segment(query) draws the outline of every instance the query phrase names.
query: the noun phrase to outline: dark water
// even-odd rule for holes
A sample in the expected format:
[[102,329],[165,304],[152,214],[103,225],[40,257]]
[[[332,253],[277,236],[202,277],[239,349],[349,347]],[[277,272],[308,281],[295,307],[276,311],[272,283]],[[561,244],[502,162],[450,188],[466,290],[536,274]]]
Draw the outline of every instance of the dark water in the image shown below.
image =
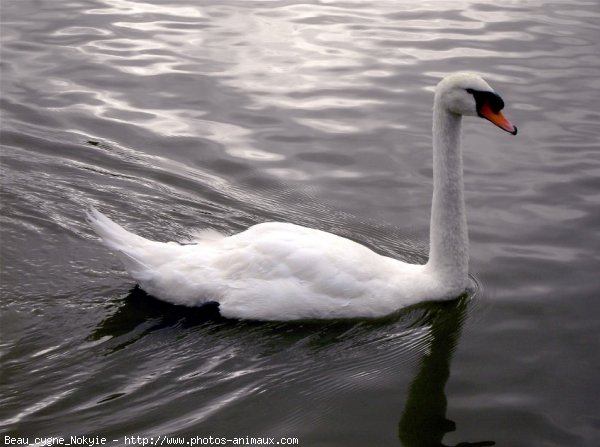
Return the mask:
[[[29,1],[2,1],[2,92],[1,361],[0,430],[7,436],[72,436],[106,436],[110,445],[123,445],[125,436],[297,437],[304,446],[433,446],[450,445],[547,446],[600,446],[600,211],[600,4],[596,1],[435,1],[372,2],[350,1],[135,1],[131,0]],[[431,90],[442,75],[457,70],[480,71],[505,98],[507,114],[520,128],[515,138],[478,119],[465,123],[465,176],[471,244],[471,273],[480,285],[475,295],[456,302],[413,308],[385,321],[276,324],[223,321],[210,309],[182,309],[157,302],[136,290],[114,256],[102,248],[84,221],[84,210],[91,204],[138,233],[159,240],[185,239],[193,229],[210,227],[228,233],[271,219],[296,222],[350,237],[386,254],[417,261],[426,255],[431,186]]]

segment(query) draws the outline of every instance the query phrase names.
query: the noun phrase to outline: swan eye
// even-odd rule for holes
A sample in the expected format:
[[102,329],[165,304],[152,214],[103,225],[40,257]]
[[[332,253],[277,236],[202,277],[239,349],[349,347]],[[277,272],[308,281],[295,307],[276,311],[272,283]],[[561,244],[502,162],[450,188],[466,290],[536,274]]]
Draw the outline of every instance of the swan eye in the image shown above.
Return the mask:
[[472,90],[474,89],[468,88],[466,90],[467,93],[472,94],[476,91]]

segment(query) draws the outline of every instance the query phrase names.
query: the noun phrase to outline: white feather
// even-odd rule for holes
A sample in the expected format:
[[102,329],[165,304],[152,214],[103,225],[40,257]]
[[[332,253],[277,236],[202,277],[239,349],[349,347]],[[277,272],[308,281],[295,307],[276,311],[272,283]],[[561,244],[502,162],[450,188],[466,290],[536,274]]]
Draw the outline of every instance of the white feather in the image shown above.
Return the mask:
[[193,236],[194,245],[153,242],[129,232],[93,208],[88,215],[89,223],[108,247],[116,252],[131,275],[146,292],[165,301],[179,305],[196,306],[211,301],[218,301],[221,315],[234,318],[272,320],[380,317],[417,302],[455,298],[466,289],[468,268],[468,244],[462,182],[462,160],[460,144],[460,115],[476,115],[474,98],[465,89],[492,90],[479,76],[461,73],[448,76],[437,86],[434,107],[434,192],[431,223],[431,257],[426,265],[408,264],[379,254],[359,244],[336,235],[287,223],[262,223],[230,237],[208,230]]

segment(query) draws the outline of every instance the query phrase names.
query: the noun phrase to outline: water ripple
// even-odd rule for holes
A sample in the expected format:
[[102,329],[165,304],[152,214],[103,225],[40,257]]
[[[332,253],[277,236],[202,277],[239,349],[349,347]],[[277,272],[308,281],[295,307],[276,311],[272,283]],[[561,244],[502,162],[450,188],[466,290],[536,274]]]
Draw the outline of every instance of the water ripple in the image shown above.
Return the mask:
[[[1,355],[3,363],[2,429],[10,433],[96,433],[99,427],[113,435],[215,432],[302,435],[302,443],[336,445],[392,445],[407,440],[406,420],[449,445],[493,439],[499,445],[591,445],[597,437],[597,339],[597,276],[600,179],[598,2],[533,0],[500,3],[487,0],[377,2],[351,1],[234,1],[221,2],[104,0],[61,2],[24,0],[2,2],[2,103],[2,208]],[[389,321],[286,325],[214,321],[208,316],[139,299],[117,260],[99,247],[82,214],[91,203],[148,238],[189,240],[196,229],[210,228],[227,233],[267,220],[288,220],[353,238],[383,254],[415,262],[426,260],[431,180],[431,103],[434,84],[447,73],[461,69],[479,71],[495,85],[507,103],[507,112],[520,128],[514,140],[475,120],[465,120],[464,160],[471,243],[471,267],[485,287],[467,307],[414,309]],[[517,413],[518,421],[507,431],[505,422]]]

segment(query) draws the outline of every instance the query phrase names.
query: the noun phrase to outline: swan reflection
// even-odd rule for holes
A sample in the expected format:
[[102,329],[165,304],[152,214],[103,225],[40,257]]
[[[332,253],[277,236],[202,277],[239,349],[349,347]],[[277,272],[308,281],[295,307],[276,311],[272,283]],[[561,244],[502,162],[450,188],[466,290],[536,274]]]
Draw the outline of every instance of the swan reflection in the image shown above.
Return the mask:
[[[119,306],[115,312],[100,323],[88,338],[93,340],[110,339],[105,345],[110,353],[120,350],[134,343],[154,331],[175,326],[185,329],[206,324],[223,336],[227,333],[237,340],[251,328],[259,329],[259,339],[269,339],[282,350],[293,345],[295,340],[306,338],[311,340],[305,356],[311,358],[317,353],[339,345],[341,340],[349,341],[353,351],[360,349],[363,353],[366,346],[345,335],[357,331],[363,334],[377,334],[368,343],[379,340],[381,331],[388,332],[396,323],[406,327],[406,318],[412,321],[411,327],[427,329],[429,333],[427,339],[428,349],[421,359],[415,375],[409,386],[408,393],[398,426],[399,443],[404,447],[482,447],[495,445],[494,441],[462,442],[452,445],[442,443],[446,434],[456,430],[456,424],[446,417],[448,401],[444,390],[450,376],[450,365],[472,297],[467,295],[452,301],[421,304],[405,310],[393,320],[374,321],[368,325],[347,321],[327,324],[324,328],[321,324],[277,323],[251,323],[225,319],[219,315],[218,305],[214,303],[197,308],[172,305],[156,299],[136,287],[123,299],[118,301]],[[227,328],[232,329],[233,333],[221,331]],[[360,340],[366,341],[361,335]]]
[[[447,398],[445,392],[445,387],[450,375],[450,364],[453,353],[458,341],[470,299],[465,296],[454,301],[438,303],[427,313],[423,324],[429,324],[432,338],[429,351],[423,357],[419,365],[416,375],[411,383],[403,412],[399,424],[399,437],[401,445],[405,447],[451,447],[441,442],[446,434],[456,430],[456,423],[446,418],[447,406]],[[455,447],[480,447],[496,445],[494,441],[483,441],[479,442],[459,442]]]
[[183,327],[190,327],[211,321],[224,321],[219,312],[217,303],[210,302],[200,307],[175,306],[157,299],[149,295],[136,285],[123,299],[117,302],[119,306],[115,313],[101,321],[92,333],[88,336],[89,340],[99,340],[106,337],[116,339],[116,343],[110,348],[111,352],[117,351],[131,344],[152,332],[178,324]]

